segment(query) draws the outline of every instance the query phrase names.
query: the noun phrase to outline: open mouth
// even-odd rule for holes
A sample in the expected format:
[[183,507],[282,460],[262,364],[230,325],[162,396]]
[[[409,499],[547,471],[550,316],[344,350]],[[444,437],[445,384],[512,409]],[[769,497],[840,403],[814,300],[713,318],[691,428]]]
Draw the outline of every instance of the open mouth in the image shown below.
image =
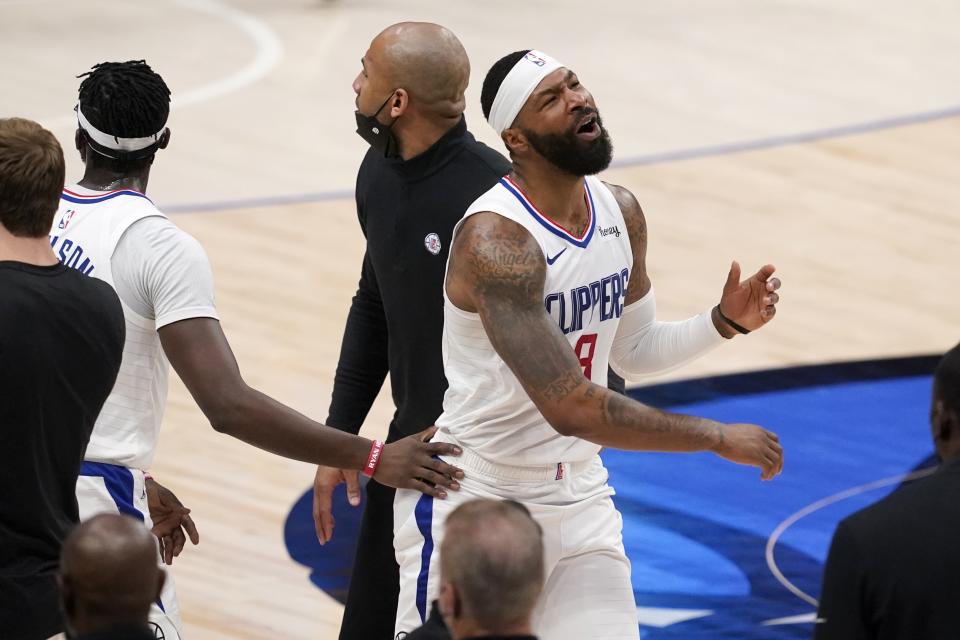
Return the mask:
[[580,125],[576,128],[575,132],[578,137],[590,140],[594,139],[600,135],[601,129],[597,116],[594,114],[586,117],[581,121]]

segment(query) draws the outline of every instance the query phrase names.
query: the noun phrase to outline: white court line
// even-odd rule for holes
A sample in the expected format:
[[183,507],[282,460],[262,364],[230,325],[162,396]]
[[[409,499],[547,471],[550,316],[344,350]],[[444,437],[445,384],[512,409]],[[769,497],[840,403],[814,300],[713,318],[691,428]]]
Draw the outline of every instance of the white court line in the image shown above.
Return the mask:
[[253,15],[234,8],[218,0],[174,0],[176,4],[221,18],[231,23],[248,36],[254,43],[256,50],[255,58],[250,64],[230,76],[186,92],[171,100],[171,108],[180,107],[203,102],[238,90],[256,82],[266,75],[282,58],[283,48],[279,37],[261,20]]
[[637,612],[638,622],[640,626],[649,627],[663,628],[687,621],[701,618],[709,616],[713,614],[713,610],[695,610],[666,608],[644,607],[637,606]]
[[[249,37],[255,47],[255,55],[253,61],[235,73],[175,96],[171,100],[171,109],[201,103],[236,91],[252,84],[264,77],[276,66],[283,56],[283,48],[280,38],[266,23],[253,15],[234,8],[219,0],[172,0],[175,4],[220,18],[232,24]],[[61,117],[46,118],[38,120],[46,127],[52,129],[76,125],[76,116],[66,115]]]
[[817,624],[822,623],[825,619],[818,618],[816,612],[804,614],[773,619],[762,622],[762,626],[779,626],[803,624]]
[[851,497],[893,484],[916,479],[930,475],[935,471],[936,467],[927,468],[878,480],[845,490],[817,501],[803,508],[791,515],[778,525],[767,541],[765,556],[768,567],[776,579],[789,591],[814,607],[818,606],[817,600],[797,587],[787,579],[777,566],[774,557],[774,548],[780,538],[787,529],[801,519],[827,506]]

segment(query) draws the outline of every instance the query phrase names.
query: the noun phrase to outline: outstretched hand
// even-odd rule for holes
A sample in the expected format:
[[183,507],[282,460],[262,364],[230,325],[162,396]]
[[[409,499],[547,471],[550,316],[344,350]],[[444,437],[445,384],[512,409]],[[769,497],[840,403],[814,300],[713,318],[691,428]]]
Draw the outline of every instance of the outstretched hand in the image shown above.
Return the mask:
[[743,328],[752,331],[761,328],[776,315],[776,305],[779,301],[778,291],[781,285],[780,279],[773,276],[775,269],[774,265],[769,264],[762,267],[759,271],[743,282],[740,281],[741,269],[738,261],[733,261],[724,287],[719,306],[720,313],[727,318]]

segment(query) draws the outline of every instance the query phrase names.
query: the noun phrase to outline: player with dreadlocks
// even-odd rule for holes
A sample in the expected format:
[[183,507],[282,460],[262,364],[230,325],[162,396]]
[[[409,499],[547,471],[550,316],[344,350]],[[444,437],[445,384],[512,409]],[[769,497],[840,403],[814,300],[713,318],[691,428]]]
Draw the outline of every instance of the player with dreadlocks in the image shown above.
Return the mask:
[[[90,173],[105,173],[114,175],[114,181],[119,181],[127,174],[148,173],[156,151],[167,146],[171,134],[165,125],[169,114],[170,92],[162,77],[152,71],[144,60],[119,63],[105,62],[94,66],[92,70],[78,76],[82,78],[76,110],[80,126],[77,131],[77,147],[83,157],[87,146],[103,158],[103,162],[90,162],[85,158],[87,169],[84,182],[91,178]],[[119,138],[130,138],[135,140],[120,145]],[[99,128],[92,126],[92,122],[99,124]]]
[[[454,445],[427,443],[434,428],[387,445],[323,426],[246,385],[217,319],[209,261],[199,243],[168,220],[144,194],[156,152],[167,147],[170,92],[163,79],[143,61],[100,63],[83,76],[76,110],[78,125],[75,141],[86,169],[80,183],[66,187],[50,232],[51,244],[61,262],[113,285],[124,309],[127,336],[118,380],[95,424],[76,487],[82,521],[104,511],[127,513],[152,526],[166,564],[181,552],[188,535],[195,545],[199,539],[188,509],[146,473],[153,460],[167,392],[168,360],[215,429],[282,456],[327,466],[359,470],[388,486],[417,489],[442,499],[448,489],[456,490],[461,471],[434,456],[460,454]],[[180,637],[181,621],[169,578],[150,618],[168,640]]]

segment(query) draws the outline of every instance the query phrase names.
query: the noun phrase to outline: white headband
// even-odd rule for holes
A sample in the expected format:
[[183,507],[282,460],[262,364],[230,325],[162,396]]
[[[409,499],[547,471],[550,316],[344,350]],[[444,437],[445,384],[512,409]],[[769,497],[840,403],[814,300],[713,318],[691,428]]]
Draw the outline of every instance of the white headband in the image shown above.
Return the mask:
[[158,132],[150,136],[138,138],[123,138],[100,131],[89,122],[82,112],[79,101],[75,107],[79,127],[85,131],[93,141],[102,146],[114,150],[124,152],[133,152],[142,150],[156,143],[167,127],[165,126]]
[[504,79],[497,93],[490,110],[488,120],[498,135],[511,126],[532,92],[544,78],[564,65],[541,51],[531,50],[517,62]]

